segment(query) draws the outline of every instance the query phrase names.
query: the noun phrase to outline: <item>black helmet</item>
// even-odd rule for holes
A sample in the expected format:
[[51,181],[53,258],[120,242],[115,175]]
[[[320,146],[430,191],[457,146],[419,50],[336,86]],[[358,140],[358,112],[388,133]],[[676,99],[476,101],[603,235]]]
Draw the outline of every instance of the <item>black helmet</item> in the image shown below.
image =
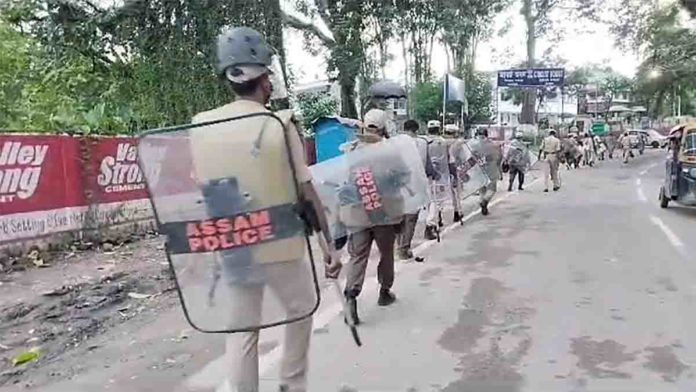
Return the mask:
[[225,30],[218,36],[217,47],[217,70],[218,74],[223,74],[230,67],[235,67],[245,65],[259,65],[267,67],[271,66],[274,53],[273,49],[267,44],[263,36],[257,31],[248,27],[238,27]]

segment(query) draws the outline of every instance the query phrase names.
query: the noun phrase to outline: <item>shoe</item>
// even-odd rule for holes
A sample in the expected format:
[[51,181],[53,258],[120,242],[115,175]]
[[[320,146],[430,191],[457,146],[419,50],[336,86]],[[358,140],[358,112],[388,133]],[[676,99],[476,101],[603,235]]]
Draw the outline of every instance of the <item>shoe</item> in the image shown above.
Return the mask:
[[456,222],[460,222],[462,220],[462,216],[459,211],[455,211],[453,217],[453,221]]
[[508,188],[508,192],[512,192],[513,189],[512,186],[509,186]]
[[424,258],[419,256],[420,257],[415,257],[415,261],[419,263],[421,263],[425,261],[425,259]]
[[544,191],[543,192],[547,193],[550,191],[548,189],[544,189]]
[[488,204],[487,202],[483,202],[479,205],[481,206],[481,211],[482,215],[486,216],[489,215]]
[[523,191],[525,189],[521,186],[519,186],[518,189],[519,191]]
[[437,239],[437,235],[436,232],[437,228],[434,226],[428,225],[427,227],[426,225],[424,236],[426,240],[433,240]]
[[380,289],[380,292],[378,301],[378,305],[381,306],[388,306],[395,302],[396,298],[394,294],[389,291],[391,290],[385,289]]
[[289,386],[285,385],[280,385],[279,390],[279,392],[289,392]]
[[561,188],[559,187],[554,187],[553,190],[555,191],[557,191]]
[[401,260],[409,260],[413,258],[413,253],[411,250],[407,250],[405,251],[399,251],[398,254],[398,258]]
[[[358,316],[357,303],[357,298],[353,296],[346,296],[346,300],[349,312],[356,325],[360,325],[360,320]],[[348,320],[347,318],[343,319],[345,320],[346,324],[348,324]]]

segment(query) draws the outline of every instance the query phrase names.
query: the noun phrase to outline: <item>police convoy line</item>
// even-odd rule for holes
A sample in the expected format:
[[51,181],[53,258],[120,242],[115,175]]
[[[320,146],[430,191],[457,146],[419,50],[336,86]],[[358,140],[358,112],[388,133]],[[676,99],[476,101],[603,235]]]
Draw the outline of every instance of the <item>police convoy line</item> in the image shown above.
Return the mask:
[[[209,388],[217,386],[216,392],[230,392],[231,388],[225,381],[225,354],[211,361],[211,362],[198,372],[188,377],[183,386],[190,388]],[[343,311],[342,304],[331,297],[331,287],[326,287],[322,290],[321,297],[325,299],[332,298],[331,304],[328,308],[319,311],[314,315],[313,333],[324,328],[335,319],[340,316]],[[259,376],[263,377],[268,372],[277,367],[282,357],[283,345],[279,344],[267,353],[259,355]],[[446,227],[441,233],[442,237],[455,230],[481,213],[481,209],[475,209],[462,218],[461,222],[455,222]],[[437,240],[426,240],[413,249],[414,256],[422,256],[431,246],[438,244]],[[365,296],[373,296],[378,285],[377,281],[371,279],[365,283]],[[501,203],[518,194],[519,190],[505,194],[493,200],[490,205],[494,206]],[[400,262],[395,265],[395,275],[400,274],[403,269],[414,263],[410,262]],[[536,178],[527,185],[531,187],[541,182],[542,178]],[[276,327],[276,331],[281,330]]]

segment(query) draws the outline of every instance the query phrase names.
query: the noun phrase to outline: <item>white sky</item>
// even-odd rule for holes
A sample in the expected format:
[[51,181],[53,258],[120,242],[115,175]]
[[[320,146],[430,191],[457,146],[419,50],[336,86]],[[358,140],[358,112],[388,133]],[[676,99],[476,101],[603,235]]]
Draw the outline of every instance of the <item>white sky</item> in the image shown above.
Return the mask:
[[[625,53],[614,46],[614,39],[606,25],[589,21],[570,20],[559,15],[568,31],[564,38],[553,50],[554,54],[566,60],[566,68],[571,69],[582,65],[597,64],[605,64],[630,77],[634,75],[640,60],[632,53]],[[520,11],[521,4],[517,1],[505,11],[495,18],[493,37],[488,41],[479,45],[476,62],[477,69],[483,71],[493,71],[510,67],[523,61],[526,57],[524,24]],[[302,49],[302,35],[290,29],[286,33],[286,48],[289,62],[298,83],[306,83],[326,78],[326,64],[324,56],[312,56]],[[399,43],[393,43],[389,49],[395,59],[387,65],[386,76],[391,79],[403,80],[404,67],[401,54],[401,47]],[[446,72],[447,66],[444,50],[437,45],[433,52],[432,68],[435,75],[440,76]],[[537,59],[541,56],[551,43],[542,37],[537,44]],[[510,27],[504,35],[498,36],[497,32],[509,23]],[[282,1],[285,8],[288,1]],[[323,26],[319,21],[318,25]]]

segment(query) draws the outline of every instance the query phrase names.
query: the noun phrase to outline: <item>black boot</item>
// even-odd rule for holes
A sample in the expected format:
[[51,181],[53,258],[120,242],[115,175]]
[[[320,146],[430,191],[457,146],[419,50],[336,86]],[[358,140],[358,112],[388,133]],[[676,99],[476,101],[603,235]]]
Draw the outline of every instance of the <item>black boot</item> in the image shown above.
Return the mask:
[[509,184],[508,190],[510,193],[513,189],[513,184],[511,181]]
[[482,216],[483,215],[485,216],[489,215],[488,204],[488,202],[486,201],[480,203],[481,209]]
[[395,302],[396,298],[394,294],[389,291],[391,290],[382,288],[380,291],[379,295],[378,304],[380,306],[388,306]]
[[[350,295],[346,295],[346,300],[349,313],[350,311],[350,316],[356,325],[360,325],[360,320],[358,316],[357,303],[357,298],[354,296]],[[348,315],[346,315],[345,321],[348,325],[348,318],[347,320]]]
[[437,238],[437,236],[436,232],[437,228],[434,226],[427,225],[425,229],[424,238],[427,240],[433,240]]
[[460,222],[462,220],[462,216],[461,216],[460,212],[456,211],[454,212],[453,221],[456,222]]

